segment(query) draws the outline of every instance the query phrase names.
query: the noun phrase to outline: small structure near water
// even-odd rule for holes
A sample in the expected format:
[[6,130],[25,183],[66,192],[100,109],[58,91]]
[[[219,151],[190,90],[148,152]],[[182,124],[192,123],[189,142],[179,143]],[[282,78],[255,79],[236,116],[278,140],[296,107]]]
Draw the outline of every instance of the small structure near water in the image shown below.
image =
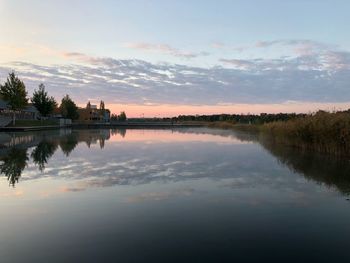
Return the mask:
[[101,122],[105,123],[110,122],[110,111],[109,109],[105,109],[105,105],[103,101],[100,102],[100,106],[99,108],[95,105],[91,104],[89,100],[85,108],[80,108],[78,109],[79,117],[79,121],[82,122]]

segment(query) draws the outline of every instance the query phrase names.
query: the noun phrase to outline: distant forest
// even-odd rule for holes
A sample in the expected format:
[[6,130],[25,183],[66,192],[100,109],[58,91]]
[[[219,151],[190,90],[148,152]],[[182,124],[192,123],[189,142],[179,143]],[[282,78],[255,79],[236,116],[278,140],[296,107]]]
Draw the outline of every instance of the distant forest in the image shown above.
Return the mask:
[[258,115],[254,114],[226,114],[204,115],[180,115],[176,117],[152,118],[128,118],[128,121],[147,122],[207,122],[228,122],[242,124],[261,124],[278,121],[286,121],[298,118],[307,116],[307,114],[286,113],[270,114],[262,113]]
[[[129,121],[131,121],[160,122],[158,121],[165,122],[229,122],[235,124],[262,124],[274,122],[282,122],[313,116],[317,114],[326,113],[330,113],[322,110],[312,113],[307,114],[303,113],[280,113],[272,114],[268,113],[252,114],[225,114],[203,115],[180,115],[176,117],[154,118],[128,118]],[[340,113],[350,113],[350,108],[349,110],[343,111],[331,112],[335,114]]]
[[306,116],[306,114],[286,113],[270,114],[262,113],[258,115],[252,114],[228,114],[206,115],[181,115],[170,120],[178,122],[187,121],[195,121],[214,122],[218,121],[238,123],[247,124],[260,124],[278,121],[286,121]]

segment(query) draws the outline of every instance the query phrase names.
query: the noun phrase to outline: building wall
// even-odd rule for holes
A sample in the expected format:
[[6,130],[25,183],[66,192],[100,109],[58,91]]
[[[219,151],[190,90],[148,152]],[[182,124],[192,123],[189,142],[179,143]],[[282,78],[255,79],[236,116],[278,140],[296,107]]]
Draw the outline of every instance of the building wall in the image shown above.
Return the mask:
[[78,109],[79,117],[79,121],[89,122],[100,121],[109,122],[109,111],[105,110],[101,110],[92,108],[80,108]]

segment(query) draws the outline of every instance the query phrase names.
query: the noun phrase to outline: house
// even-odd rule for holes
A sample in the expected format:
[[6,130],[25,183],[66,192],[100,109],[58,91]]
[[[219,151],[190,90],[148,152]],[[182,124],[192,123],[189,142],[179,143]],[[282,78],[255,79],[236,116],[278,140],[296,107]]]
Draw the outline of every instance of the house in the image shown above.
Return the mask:
[[[15,112],[16,119],[21,120],[35,120],[40,118],[40,114],[36,107],[32,104],[29,104],[24,108]],[[0,116],[11,117],[13,116],[13,112],[10,108],[7,102],[2,99],[0,99]]]
[[27,117],[29,117],[29,119],[39,119],[41,115],[40,116],[40,112],[37,109],[33,104],[28,104],[28,106],[21,111],[26,114]]
[[104,103],[105,102],[101,101],[100,106],[100,108],[97,107],[97,105],[92,105],[89,100],[85,108],[80,108],[78,109],[79,117],[79,121],[90,122],[109,122],[110,120],[110,110],[104,108]]

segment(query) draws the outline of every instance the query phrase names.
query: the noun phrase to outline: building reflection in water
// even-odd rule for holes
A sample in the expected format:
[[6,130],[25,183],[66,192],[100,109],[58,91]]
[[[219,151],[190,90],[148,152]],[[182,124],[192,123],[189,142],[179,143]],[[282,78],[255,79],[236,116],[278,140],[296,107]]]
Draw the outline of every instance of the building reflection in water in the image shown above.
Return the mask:
[[[103,149],[106,142],[113,136],[120,136],[120,138],[124,138],[126,134],[126,129],[74,130],[62,130],[22,133],[4,133],[0,134],[0,173],[7,177],[10,185],[14,186],[19,180],[23,171],[30,160],[35,164],[40,172],[43,172],[50,159],[59,148],[68,158],[79,143],[85,143],[89,148],[95,145]],[[209,134],[221,137],[229,137],[239,141],[259,143],[262,147],[278,160],[282,165],[287,167],[292,171],[308,179],[327,186],[335,188],[342,193],[348,195],[350,192],[350,161],[347,159],[336,158],[332,156],[321,155],[313,152],[301,151],[300,150],[273,143],[258,136],[253,134],[219,130],[201,129],[185,129],[174,131],[174,136],[178,133],[190,137],[197,134]]]
[[[101,149],[104,148],[105,141],[110,139],[111,135],[111,130],[106,129],[96,130],[79,130],[64,129],[60,130],[38,132],[14,133],[4,133],[0,135],[0,173],[6,176],[11,186],[15,186],[19,179],[28,162],[31,158],[34,164],[38,167],[39,171],[43,172],[48,161],[54,154],[59,147],[66,157],[68,157],[79,143],[85,143],[89,148],[93,145],[99,145]],[[126,131],[124,128],[123,131],[119,131],[113,130],[113,134],[119,134],[124,138]],[[28,151],[32,148],[31,154],[29,156]]]

